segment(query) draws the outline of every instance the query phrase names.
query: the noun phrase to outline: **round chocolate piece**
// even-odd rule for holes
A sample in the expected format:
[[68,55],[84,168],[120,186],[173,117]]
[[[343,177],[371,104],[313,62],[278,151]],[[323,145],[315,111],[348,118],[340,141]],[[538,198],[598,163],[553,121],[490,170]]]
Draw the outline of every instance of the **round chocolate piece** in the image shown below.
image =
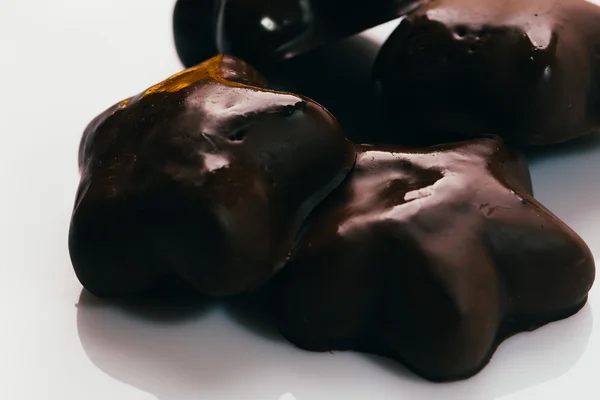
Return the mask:
[[[221,52],[239,56],[255,64],[266,64],[285,60],[309,51],[319,46],[352,35],[406,14],[421,5],[424,0],[351,0],[347,1],[333,0],[178,0],[186,7],[178,5],[176,10],[186,8],[195,11],[186,15],[176,13],[174,20],[174,31],[177,43],[185,41],[186,45],[178,45],[179,55],[185,66],[192,66],[204,58],[205,50],[215,45]],[[186,44],[196,42],[197,50]],[[212,34],[206,30],[214,26]],[[186,38],[198,38],[188,42]]]
[[216,27],[216,21],[213,10],[214,0],[178,0],[175,6],[173,14],[173,31],[175,44],[178,55],[182,63],[187,67],[192,67],[208,59],[213,57],[219,53],[216,46],[216,39],[214,34]]
[[595,276],[594,258],[585,243],[569,228],[532,197],[528,170],[522,158],[509,152],[497,139],[482,139],[474,141],[421,149],[367,146],[359,146],[356,165],[343,184],[311,215],[304,235],[289,262],[273,283],[273,304],[276,322],[284,336],[301,348],[316,351],[352,349],[376,353],[397,359],[428,380],[443,381],[467,378],[483,368],[500,342],[516,332],[532,329],[575,313],[584,305]]
[[382,48],[375,65],[374,75],[381,89],[389,116],[402,125],[402,136],[388,138],[390,142],[440,143],[459,137],[474,137],[484,133],[497,134],[512,143],[524,145],[543,145],[561,142],[600,130],[600,7],[585,0],[543,0],[523,1],[501,0],[434,0],[404,19]]
[[203,293],[214,297],[250,291],[265,283],[283,264],[293,247],[300,225],[314,207],[342,181],[354,163],[354,148],[346,139],[336,119],[321,106],[302,96],[267,89],[265,80],[251,67],[240,59],[219,55],[198,66],[175,75],[140,94],[115,105],[93,120],[85,131],[81,142],[79,163],[81,179],[73,213],[69,241],[71,257],[78,278],[91,293],[103,296],[124,296],[150,291],[174,277],[180,277]]

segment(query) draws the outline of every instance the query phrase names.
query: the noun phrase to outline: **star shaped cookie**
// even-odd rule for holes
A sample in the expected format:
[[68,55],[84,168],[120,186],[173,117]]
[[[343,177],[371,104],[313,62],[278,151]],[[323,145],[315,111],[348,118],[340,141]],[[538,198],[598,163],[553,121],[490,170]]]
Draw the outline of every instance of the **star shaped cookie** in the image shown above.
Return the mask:
[[243,61],[234,57],[219,55],[194,68],[181,72],[141,93],[110,108],[90,123],[82,138],[79,159],[81,178],[71,222],[69,247],[74,269],[83,286],[96,295],[120,297],[152,292],[169,280],[182,281],[207,295],[222,296],[250,291],[264,284],[284,263],[295,242],[296,235],[304,219],[344,178],[354,164],[354,149],[333,116],[321,106],[302,96],[270,90],[259,73]]
[[316,351],[352,349],[382,354],[399,360],[419,375],[434,381],[462,379],[477,373],[488,362],[499,343],[510,335],[574,314],[584,305],[596,274],[592,254],[580,237],[532,197],[528,170],[522,158],[493,137],[423,149],[357,145],[357,165],[344,182],[313,214],[292,257],[273,284],[273,304],[276,322],[283,335],[300,348]]

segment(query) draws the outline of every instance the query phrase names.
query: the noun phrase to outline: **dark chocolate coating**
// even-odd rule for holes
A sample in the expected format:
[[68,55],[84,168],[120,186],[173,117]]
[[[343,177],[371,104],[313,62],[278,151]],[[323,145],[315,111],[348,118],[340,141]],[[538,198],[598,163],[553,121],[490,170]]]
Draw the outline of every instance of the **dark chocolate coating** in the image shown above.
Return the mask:
[[[263,65],[291,58],[311,50],[316,47],[360,32],[403,15],[419,6],[423,0],[229,0],[179,0],[180,3],[196,3],[195,8],[204,10],[196,19],[180,16],[174,19],[174,31],[176,37],[205,38],[197,41],[198,50],[178,46],[180,57],[185,66],[190,66],[202,60],[203,49],[215,44],[221,52],[236,55],[258,65]],[[213,36],[207,33],[207,26],[214,26]],[[208,21],[212,17],[212,23]]]
[[596,275],[591,251],[579,237],[531,196],[528,171],[522,159],[508,152],[499,140],[486,139],[415,150],[391,147],[359,146],[355,168],[340,187],[316,209],[296,250],[273,284],[275,319],[284,336],[301,348],[316,351],[353,349],[377,353],[400,360],[412,370],[430,380],[442,381],[466,378],[476,373],[487,363],[498,344],[508,336],[573,314],[583,306]]
[[92,121],[85,131],[81,143],[79,159],[81,179],[71,223],[69,244],[72,262],[80,282],[92,293],[103,296],[123,296],[147,292],[173,277],[180,277],[204,294],[220,296],[250,291],[265,283],[282,265],[293,247],[300,225],[314,207],[342,181],[354,163],[354,149],[331,114],[308,98],[267,89],[266,83],[256,70],[235,57],[219,55],[196,67],[179,73],[139,94],[112,107]]
[[600,128],[600,6],[581,0],[541,0],[523,1],[501,0],[433,0],[406,18],[384,44],[375,65],[374,74],[382,92],[389,115],[403,125],[402,136],[390,138],[390,142],[439,143],[459,136],[474,137],[483,133],[497,134],[512,143],[524,145],[543,145],[561,142],[596,131]]
[[180,59],[185,66],[191,67],[200,63],[218,54],[215,35],[216,23],[213,7],[215,0],[178,0],[175,6],[173,14],[173,27],[174,39],[177,52]]

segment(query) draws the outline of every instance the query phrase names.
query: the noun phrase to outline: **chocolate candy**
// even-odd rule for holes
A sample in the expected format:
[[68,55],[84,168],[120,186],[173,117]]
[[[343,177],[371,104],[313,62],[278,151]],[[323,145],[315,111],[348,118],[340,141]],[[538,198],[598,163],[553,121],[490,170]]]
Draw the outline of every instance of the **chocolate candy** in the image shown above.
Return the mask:
[[[270,85],[278,90],[304,94],[325,107],[335,116],[343,127],[347,138],[356,143],[375,143],[381,138],[389,137],[390,133],[398,132],[398,128],[387,123],[380,96],[373,84],[372,77],[373,62],[380,47],[360,35],[356,35],[279,64],[274,68],[267,68],[267,76]],[[335,71],[331,73],[322,73],[326,70]]]
[[496,134],[513,143],[525,145],[542,145],[561,142],[599,130],[600,124],[600,7],[584,0],[543,0],[523,1],[501,0],[433,0],[405,19],[383,46],[377,60],[374,73],[383,94],[389,115],[403,125],[402,135],[388,140],[403,143],[409,140],[422,143],[443,142],[458,136],[474,137],[483,133]]
[[281,267],[293,246],[300,225],[314,207],[342,181],[354,163],[354,149],[331,114],[308,98],[267,89],[264,79],[249,65],[237,58],[220,55],[198,66],[175,75],[140,94],[115,105],[93,120],[85,131],[81,143],[79,164],[81,179],[71,223],[69,243],[72,261],[78,278],[91,293],[103,296],[126,296],[155,290],[173,277],[179,277],[206,295],[220,296],[250,291],[263,284]]
[[[176,42],[187,42],[187,38],[193,38],[198,48],[185,45],[178,45],[179,54],[184,65],[190,66],[202,60],[206,49],[214,45],[222,52],[236,55],[256,64],[262,64],[289,59],[321,45],[362,31],[401,16],[419,6],[423,0],[352,0],[348,1],[334,0],[214,0],[180,0],[176,9],[195,9],[190,14],[176,13],[174,23]],[[212,36],[208,30],[212,26],[214,30]]]
[[400,360],[412,370],[430,380],[442,381],[466,378],[476,373],[486,364],[500,341],[517,332],[532,329],[575,313],[584,305],[595,275],[594,262],[589,249],[579,237],[531,196],[528,172],[522,159],[509,153],[499,140],[486,138],[473,141],[415,150],[391,147],[359,146],[356,166],[343,185],[316,209],[300,242],[289,262],[274,283],[272,302],[277,323],[284,336],[301,348],[316,351],[355,349],[377,353]]
[[173,15],[173,30],[176,49],[180,59],[185,66],[191,67],[204,61],[218,54],[214,33],[216,28],[213,7],[215,0],[180,0],[176,3]]

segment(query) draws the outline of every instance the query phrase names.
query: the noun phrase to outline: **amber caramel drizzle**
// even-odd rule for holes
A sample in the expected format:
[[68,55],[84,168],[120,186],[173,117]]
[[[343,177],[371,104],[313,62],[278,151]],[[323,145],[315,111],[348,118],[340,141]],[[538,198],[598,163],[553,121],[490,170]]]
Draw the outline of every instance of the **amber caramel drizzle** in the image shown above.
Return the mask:
[[128,98],[120,102],[117,108],[118,109],[122,109],[126,107],[129,102],[130,102],[131,98]]
[[283,91],[279,91],[250,85],[226,79],[221,63],[224,57],[223,53],[212,58],[194,67],[184,70],[149,88],[140,95],[123,100],[117,107],[115,112],[124,109],[129,104],[131,100],[135,101],[152,94],[167,93],[174,93],[191,86],[201,81],[211,80],[217,83],[232,87],[243,88],[248,88],[255,91],[272,93],[284,95],[290,95],[299,99],[306,101],[305,97],[292,93]]
[[209,78],[217,82],[231,86],[242,87],[248,87],[246,85],[227,80],[223,78],[223,71],[221,67],[221,62],[224,54],[220,54],[195,67],[182,71],[159,83],[151,87],[144,92],[143,96],[159,93],[173,93],[186,88],[201,80]]

